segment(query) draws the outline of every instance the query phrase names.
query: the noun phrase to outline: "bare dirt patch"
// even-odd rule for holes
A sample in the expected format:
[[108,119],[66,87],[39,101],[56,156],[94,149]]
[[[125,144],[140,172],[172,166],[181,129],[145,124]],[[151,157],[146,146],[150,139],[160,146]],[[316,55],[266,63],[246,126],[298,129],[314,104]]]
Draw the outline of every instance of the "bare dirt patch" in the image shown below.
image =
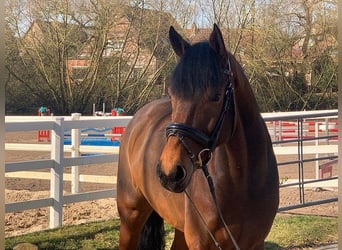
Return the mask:
[[[117,218],[118,216],[115,199],[102,199],[100,200],[63,205],[63,225],[73,225],[87,222]],[[36,231],[44,230],[49,228],[49,208],[42,208],[28,210],[21,212],[7,213],[5,217],[5,235],[8,237]],[[46,180],[23,179],[13,178],[6,178],[6,203],[16,202],[49,197],[50,182]],[[306,214],[311,214],[327,216],[337,216],[337,202],[297,209],[288,211],[291,213]],[[12,162],[42,159],[49,159],[50,154],[41,152],[6,151],[6,162]],[[310,201],[328,198],[337,196],[337,188],[305,188],[305,201]],[[116,175],[116,169],[114,164],[101,164],[96,166],[92,165],[86,166],[81,168],[81,174],[112,175]],[[6,142],[37,143],[37,131],[32,132],[6,133]],[[281,197],[280,202],[280,206],[286,206],[299,203],[299,192],[298,188],[282,188],[280,192]],[[296,166],[279,167],[280,179],[297,178],[298,171]],[[82,183],[82,191],[100,190],[106,188],[113,188],[113,185],[106,184],[86,183]],[[305,178],[314,178],[315,174],[314,167],[309,166],[305,172]],[[65,181],[64,192],[66,194],[70,193],[70,183]],[[333,172],[335,174],[337,170],[335,165]],[[284,161],[284,157],[277,160]],[[65,170],[70,173],[70,168]]]

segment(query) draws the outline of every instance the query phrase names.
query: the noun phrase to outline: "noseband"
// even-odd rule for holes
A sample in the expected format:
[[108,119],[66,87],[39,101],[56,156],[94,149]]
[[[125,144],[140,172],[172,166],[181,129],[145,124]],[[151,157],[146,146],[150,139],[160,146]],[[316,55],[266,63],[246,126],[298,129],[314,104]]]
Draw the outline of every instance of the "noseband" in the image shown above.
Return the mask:
[[[217,145],[218,138],[224,121],[225,116],[229,108],[233,98],[233,85],[232,81],[233,76],[229,59],[228,60],[228,68],[222,72],[227,75],[228,79],[226,84],[223,104],[220,114],[215,126],[210,135],[204,133],[198,129],[183,123],[176,123],[178,122],[170,123],[166,128],[166,135],[168,139],[171,136],[177,136],[187,151],[194,167],[202,169],[206,178],[219,215],[220,219],[223,224],[225,229],[232,241],[235,248],[238,250],[240,249],[228,226],[225,221],[217,200],[213,181],[211,176],[209,173],[207,165],[210,160],[213,151]],[[189,138],[203,147],[203,148],[198,155],[198,161],[196,161],[196,157],[193,153],[185,138]],[[193,202],[186,189],[185,193],[197,212],[206,227],[209,234],[218,249],[222,249],[220,245],[216,240],[214,236],[210,231],[203,218]],[[209,152],[206,158],[203,158],[203,152]]]

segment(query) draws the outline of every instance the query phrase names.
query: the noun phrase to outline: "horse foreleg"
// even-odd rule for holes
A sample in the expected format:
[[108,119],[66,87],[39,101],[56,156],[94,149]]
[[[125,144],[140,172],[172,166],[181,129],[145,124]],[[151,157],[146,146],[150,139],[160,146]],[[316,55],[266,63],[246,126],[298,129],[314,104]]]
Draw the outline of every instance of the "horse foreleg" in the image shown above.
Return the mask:
[[[119,249],[137,249],[138,243],[142,229],[147,218],[151,214],[152,209],[146,200],[141,193],[136,190],[130,183],[126,182],[118,182],[117,202],[117,206],[120,218],[120,230],[119,245]],[[123,170],[121,174],[125,172]]]
[[143,226],[144,220],[139,216],[137,211],[132,210],[130,211],[125,211],[125,213],[121,213],[120,216],[120,230],[119,245],[119,249],[137,249],[138,242],[141,230]]
[[137,249],[138,243],[142,229],[146,220],[150,213],[150,211],[144,210],[140,210],[128,208],[123,209],[121,208],[119,214],[120,212],[120,230],[119,245],[119,249]]
[[171,250],[187,250],[188,248],[184,237],[184,233],[176,229],[175,230],[175,235],[174,240],[171,247]]

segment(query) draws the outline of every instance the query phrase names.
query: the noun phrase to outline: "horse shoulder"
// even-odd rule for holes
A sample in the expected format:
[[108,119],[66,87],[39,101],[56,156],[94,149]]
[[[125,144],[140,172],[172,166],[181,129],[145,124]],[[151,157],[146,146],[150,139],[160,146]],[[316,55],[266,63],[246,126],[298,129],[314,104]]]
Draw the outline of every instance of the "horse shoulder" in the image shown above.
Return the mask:
[[161,149],[163,145],[165,137],[165,128],[171,113],[171,105],[169,100],[165,98],[162,99],[157,100],[147,104],[137,111],[127,127],[121,142],[120,150],[120,154],[127,159],[127,165],[136,170],[131,171],[142,171],[149,164],[153,163],[159,159],[158,153]]

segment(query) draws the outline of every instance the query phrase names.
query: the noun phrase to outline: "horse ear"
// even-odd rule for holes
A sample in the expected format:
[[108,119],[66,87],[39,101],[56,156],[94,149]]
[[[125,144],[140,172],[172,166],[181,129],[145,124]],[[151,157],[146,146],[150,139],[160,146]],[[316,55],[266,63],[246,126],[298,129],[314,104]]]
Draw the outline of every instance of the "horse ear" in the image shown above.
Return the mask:
[[226,63],[228,56],[227,50],[226,50],[223,37],[221,32],[217,25],[215,24],[212,32],[209,38],[209,43],[210,47],[216,51],[220,56],[222,59],[224,63]]
[[169,37],[172,47],[176,54],[180,57],[184,54],[187,48],[190,47],[190,44],[182,38],[182,36],[171,26],[169,30]]

